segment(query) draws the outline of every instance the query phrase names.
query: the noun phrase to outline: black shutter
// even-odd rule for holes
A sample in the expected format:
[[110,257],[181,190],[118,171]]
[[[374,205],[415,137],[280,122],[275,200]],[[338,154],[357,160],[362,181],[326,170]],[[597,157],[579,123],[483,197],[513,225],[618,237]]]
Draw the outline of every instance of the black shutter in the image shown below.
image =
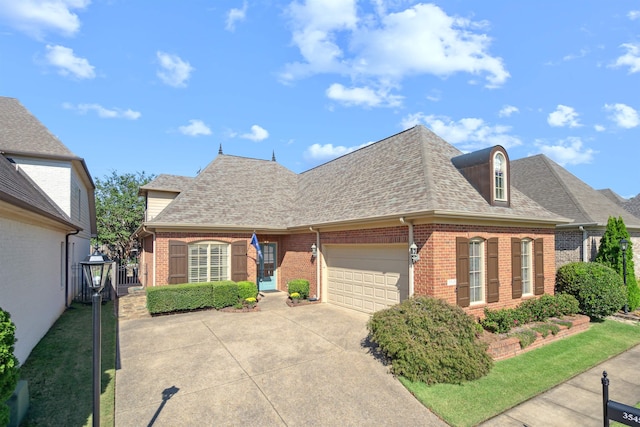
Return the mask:
[[188,266],[188,244],[182,241],[169,240],[169,272],[168,283],[173,284],[188,283],[188,278],[187,270]]
[[512,298],[514,299],[522,297],[522,269],[521,262],[522,264],[521,253],[521,240],[518,238],[511,238],[512,274]]
[[534,270],[535,277],[534,294],[536,295],[540,295],[544,294],[544,248],[543,239],[539,238],[534,240],[535,261]]
[[457,305],[464,307],[468,307],[470,303],[469,262],[469,240],[461,237],[456,237],[456,272],[457,294]]
[[231,280],[237,282],[242,281],[246,281],[248,277],[247,264],[247,244],[246,240],[239,240],[241,241],[236,241],[231,244],[232,263],[231,272]]
[[498,238],[490,238],[487,242],[487,303],[499,302],[499,273],[498,250]]

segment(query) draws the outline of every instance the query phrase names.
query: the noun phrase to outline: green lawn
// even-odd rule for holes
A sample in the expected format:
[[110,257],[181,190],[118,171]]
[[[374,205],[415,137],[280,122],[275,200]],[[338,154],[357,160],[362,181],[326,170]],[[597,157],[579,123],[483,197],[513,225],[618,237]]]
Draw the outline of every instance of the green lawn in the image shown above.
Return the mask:
[[[58,320],[34,349],[28,359],[21,368],[20,377],[27,380],[30,394],[30,409],[21,427],[42,426],[87,426],[92,424],[92,398],[93,394],[92,375],[92,305],[73,304]],[[114,302],[109,302],[102,305],[101,315],[102,325],[102,361],[101,426],[114,426],[116,341],[116,328],[117,320],[114,314]]]
[[400,378],[403,384],[426,406],[448,423],[454,426],[473,426],[494,416],[573,377],[578,374],[640,343],[640,326],[623,323],[611,320],[592,324],[589,330],[510,359],[497,362],[490,373],[481,379],[460,385],[442,384],[428,386],[423,383],[416,383]]

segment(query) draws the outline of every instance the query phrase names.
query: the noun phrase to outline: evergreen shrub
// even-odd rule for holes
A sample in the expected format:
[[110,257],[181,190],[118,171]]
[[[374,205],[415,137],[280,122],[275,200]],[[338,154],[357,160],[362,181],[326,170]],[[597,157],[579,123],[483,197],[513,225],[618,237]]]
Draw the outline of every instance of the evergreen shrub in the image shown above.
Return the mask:
[[490,371],[493,361],[486,351],[487,345],[476,339],[476,321],[460,308],[438,299],[427,297],[412,297],[397,305],[374,313],[368,323],[370,340],[378,345],[383,354],[389,358],[394,374],[403,376],[412,381],[419,381],[427,384],[446,383],[456,384],[482,377]]
[[151,314],[155,314],[179,311],[199,309],[213,306],[213,302],[212,283],[191,283],[186,284],[152,287],[146,288],[147,302],[147,309]]
[[300,299],[307,299],[309,295],[309,291],[310,287],[309,281],[304,279],[297,279],[291,280],[288,284],[288,290],[289,294],[296,292],[300,294]]
[[258,290],[256,284],[250,281],[241,281],[237,282],[239,298],[242,300],[246,300],[248,298],[256,298],[258,294]]
[[594,319],[600,319],[610,315],[621,309],[627,300],[627,294],[622,278],[612,269],[600,263],[573,262],[562,266],[556,272],[556,293],[573,295],[578,300],[580,312]]
[[14,391],[18,381],[19,373],[19,364],[17,359],[14,355],[15,335],[15,324],[11,321],[9,313],[0,308],[0,426],[5,426],[9,424],[10,418],[10,411],[8,405],[5,403],[10,397]]

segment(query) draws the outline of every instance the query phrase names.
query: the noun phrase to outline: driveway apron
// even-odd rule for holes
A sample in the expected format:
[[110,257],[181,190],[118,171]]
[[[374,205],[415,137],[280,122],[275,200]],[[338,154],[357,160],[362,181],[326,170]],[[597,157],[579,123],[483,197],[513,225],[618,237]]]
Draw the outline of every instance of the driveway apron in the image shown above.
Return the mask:
[[364,341],[367,335],[366,324],[370,315],[326,304],[317,304],[291,308],[285,304],[286,293],[267,293],[260,303],[261,311],[246,313],[206,311],[119,321],[119,364],[116,374],[116,426],[191,426],[195,425],[308,426],[358,426],[370,424],[406,426],[447,426],[421,404],[388,372],[388,368],[371,354]]

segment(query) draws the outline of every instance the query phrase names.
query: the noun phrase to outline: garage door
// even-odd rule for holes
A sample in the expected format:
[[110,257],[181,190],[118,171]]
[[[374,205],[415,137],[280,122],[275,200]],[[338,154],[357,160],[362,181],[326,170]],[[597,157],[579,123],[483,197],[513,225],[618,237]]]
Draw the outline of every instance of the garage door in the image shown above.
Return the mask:
[[377,245],[373,246],[355,245],[325,245],[324,250],[327,266],[327,300],[331,303],[365,312],[373,312],[398,303],[408,297],[408,250],[405,245]]

